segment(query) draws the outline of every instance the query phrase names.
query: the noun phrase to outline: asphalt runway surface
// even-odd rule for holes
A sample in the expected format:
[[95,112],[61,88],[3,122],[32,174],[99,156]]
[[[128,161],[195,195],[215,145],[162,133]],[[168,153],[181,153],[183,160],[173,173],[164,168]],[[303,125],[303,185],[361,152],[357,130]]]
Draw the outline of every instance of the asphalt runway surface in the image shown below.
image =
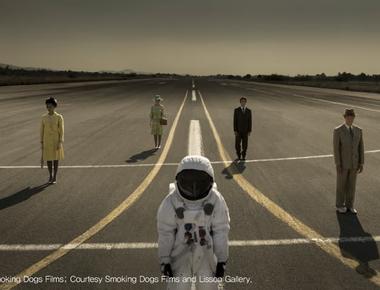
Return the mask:
[[[89,83],[1,87],[0,93],[0,279],[21,274],[34,277],[20,284],[2,283],[0,289],[18,288],[23,289],[165,289],[165,283],[156,283],[156,278],[160,278],[157,250],[156,214],[159,204],[168,192],[169,183],[174,181],[176,165],[189,151],[189,128],[191,120],[199,120],[203,154],[213,162],[218,188],[228,203],[231,218],[230,253],[226,275],[250,278],[250,283],[224,282],[224,289],[380,289],[379,247],[380,243],[380,95],[301,87],[282,86],[236,81],[195,78],[193,87],[191,78],[179,78]],[[356,201],[357,215],[337,215],[335,211],[335,168],[332,155],[332,130],[343,122],[342,113],[346,107],[353,107],[357,113],[356,124],[363,128],[366,154],[364,171],[358,178]],[[40,153],[39,134],[40,118],[45,111],[44,98],[54,95],[59,101],[58,111],[65,118],[65,159],[61,164],[57,185],[46,186],[48,170],[39,168]],[[253,131],[249,139],[246,163],[230,163],[235,159],[232,114],[242,95],[248,98],[248,107],[253,110]],[[154,94],[162,95],[168,119],[164,132],[162,148],[155,152],[149,126],[149,112]],[[138,281],[103,283],[84,280],[108,275],[114,277],[137,277]]]

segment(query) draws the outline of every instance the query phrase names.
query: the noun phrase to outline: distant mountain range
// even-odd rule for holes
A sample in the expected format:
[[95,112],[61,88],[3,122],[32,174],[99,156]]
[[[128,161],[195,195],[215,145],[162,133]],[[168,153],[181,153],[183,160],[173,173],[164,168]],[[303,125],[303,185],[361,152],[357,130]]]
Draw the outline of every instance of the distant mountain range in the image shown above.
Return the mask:
[[[30,67],[24,67],[12,65],[8,64],[0,63],[0,68],[6,68],[8,67],[10,69],[21,69],[33,71],[34,70],[44,70],[59,71],[63,71],[61,70],[57,70],[44,68]],[[106,70],[98,71],[101,73],[113,73],[124,74],[139,73],[131,69],[125,69],[123,70],[118,71],[116,70]]]

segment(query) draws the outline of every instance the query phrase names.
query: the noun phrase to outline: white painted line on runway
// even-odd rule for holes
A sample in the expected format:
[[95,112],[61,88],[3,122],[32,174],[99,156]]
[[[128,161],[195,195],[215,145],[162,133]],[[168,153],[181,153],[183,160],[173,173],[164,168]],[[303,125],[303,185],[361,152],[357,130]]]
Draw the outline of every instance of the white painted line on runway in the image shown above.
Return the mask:
[[200,124],[199,120],[191,120],[190,123],[189,131],[188,144],[188,155],[203,155],[202,137],[201,132]]
[[380,113],[380,110],[370,108],[366,107],[359,106],[346,103],[331,101],[323,99],[311,97],[301,95],[297,94],[292,94],[293,96],[310,100],[327,103],[343,106],[350,108],[355,108],[365,110],[367,111]]
[[[199,120],[192,120],[190,121],[188,142],[189,142],[188,147],[188,155],[203,155],[202,152],[202,138]],[[193,96],[191,100],[196,101],[195,89],[192,90]],[[196,290],[196,286],[194,282],[192,282],[191,285],[191,290]],[[194,82],[193,84],[193,89],[194,87]],[[223,289],[225,288],[220,288]]]
[[[250,163],[269,162],[282,161],[299,160],[312,159],[331,158],[333,157],[333,154],[327,154],[323,155],[319,155],[303,156],[293,157],[273,158],[259,159],[245,160],[244,163]],[[365,155],[366,154],[380,153],[380,150],[368,150],[370,151],[365,151]],[[215,164],[224,163],[225,161],[215,161],[211,162],[211,163]],[[235,161],[233,161],[227,161],[225,162],[231,163]]]
[[355,237],[340,237],[318,238],[313,238],[309,239],[305,238],[287,239],[258,240],[253,240],[231,241],[229,243],[230,246],[266,246],[289,245],[309,244],[320,243],[335,243],[333,244],[342,243],[361,243],[376,242],[380,242],[380,236],[357,236]]
[[[108,168],[117,168],[140,167],[149,167],[157,165],[164,166],[178,166],[179,163],[142,163],[140,164],[128,164],[92,165],[65,165],[58,167],[61,169],[75,169]],[[243,162],[248,163],[270,162],[281,161],[286,161],[297,160],[312,159],[331,158],[334,156],[331,154],[325,154],[323,155],[314,155],[308,156],[288,157],[272,158],[256,159],[246,160]],[[0,169],[33,169],[40,168],[40,166],[29,165],[11,166],[0,166]],[[211,161],[211,164],[222,164],[226,162],[231,163],[236,162],[233,160],[226,161]],[[376,150],[371,150],[365,151],[365,154],[369,154],[380,153],[380,149]]]
[[196,90],[192,90],[192,100],[194,103],[197,99],[196,94]]
[[[81,169],[102,168],[118,168],[137,167],[151,167],[156,165],[165,166],[163,165],[170,166],[176,166],[179,164],[177,163],[143,163],[139,164],[120,164],[90,165],[67,165],[59,166],[60,169]],[[0,169],[30,169],[41,168],[40,166],[0,166]]]
[[[13,251],[17,252],[38,251],[50,251],[58,249],[62,247],[67,249],[78,250],[119,250],[142,249],[154,249],[158,247],[158,244],[154,242],[121,242],[117,243],[93,243],[71,244],[0,244],[0,252],[8,252]],[[254,240],[235,240],[229,241],[229,246],[234,247],[246,247],[269,246],[277,246],[286,245],[284,246],[296,245],[320,243],[361,243],[380,242],[380,236],[357,236],[355,237],[339,237],[317,238],[308,239],[306,238],[284,239]]]
[[193,78],[192,80],[192,88],[194,89],[195,88],[195,84]]

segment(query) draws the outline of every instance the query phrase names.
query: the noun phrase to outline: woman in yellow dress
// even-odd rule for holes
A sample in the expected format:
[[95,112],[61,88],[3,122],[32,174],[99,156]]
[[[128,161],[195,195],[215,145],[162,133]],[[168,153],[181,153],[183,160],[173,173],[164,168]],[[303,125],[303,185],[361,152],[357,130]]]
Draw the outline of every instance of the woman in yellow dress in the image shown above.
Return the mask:
[[165,116],[164,111],[164,107],[161,103],[162,99],[159,94],[154,97],[154,103],[151,108],[150,117],[150,121],[151,133],[154,137],[155,149],[157,149],[161,148],[161,140],[163,131],[163,127],[161,124],[160,120]]
[[[41,127],[40,132],[41,140],[42,158],[42,162],[47,160],[47,164],[50,177],[49,178],[49,184],[55,184],[57,181],[58,164],[59,160],[64,160],[63,140],[64,142],[64,120],[62,115],[55,112],[58,103],[56,99],[51,97],[45,101],[48,112],[42,116]],[[54,166],[54,175],[53,172],[53,164]]]

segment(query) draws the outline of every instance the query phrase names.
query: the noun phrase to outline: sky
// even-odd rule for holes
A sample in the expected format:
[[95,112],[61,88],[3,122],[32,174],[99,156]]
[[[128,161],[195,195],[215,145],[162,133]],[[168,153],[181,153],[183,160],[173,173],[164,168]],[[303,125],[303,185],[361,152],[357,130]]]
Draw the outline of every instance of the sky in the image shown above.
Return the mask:
[[324,73],[331,75],[343,72],[380,74],[380,0],[192,0],[32,0],[0,0],[0,62],[20,66],[93,71],[132,69],[139,72],[160,72],[201,75],[216,74],[268,74],[275,73],[291,75]]

